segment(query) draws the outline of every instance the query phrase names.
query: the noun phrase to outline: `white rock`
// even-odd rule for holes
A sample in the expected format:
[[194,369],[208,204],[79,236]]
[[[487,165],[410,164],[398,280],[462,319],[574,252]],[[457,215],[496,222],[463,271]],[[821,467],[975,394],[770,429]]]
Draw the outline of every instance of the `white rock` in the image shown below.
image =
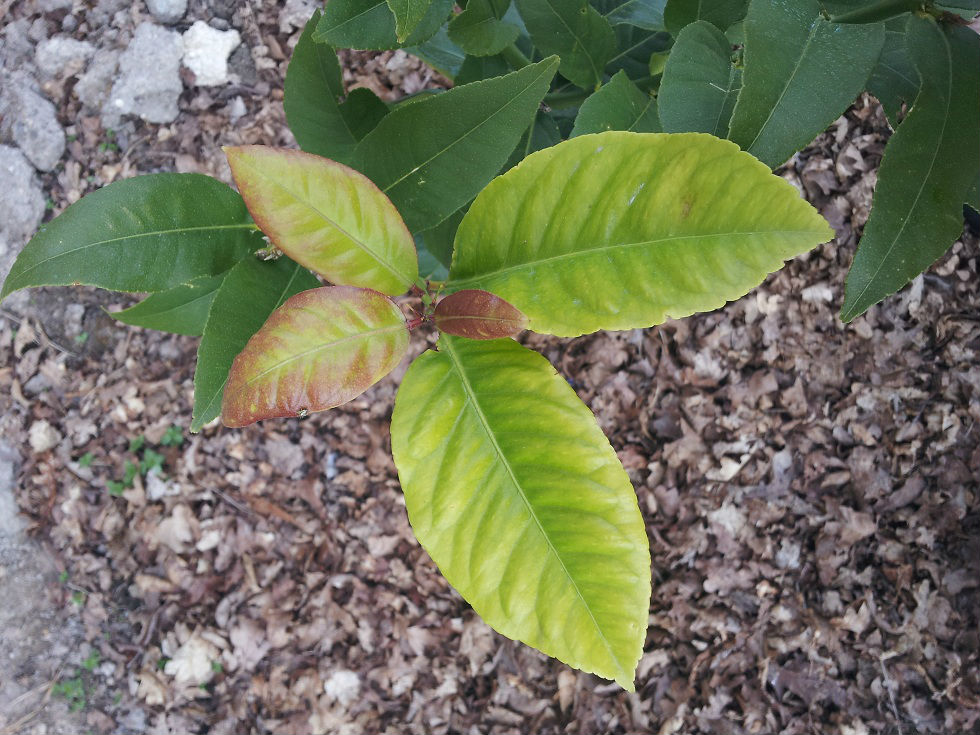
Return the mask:
[[106,127],[117,127],[122,115],[136,115],[150,123],[169,123],[176,119],[178,112],[178,99],[183,88],[179,73],[182,44],[180,34],[145,21],[138,26],[133,38],[119,60],[119,76],[103,109],[103,122]]
[[91,43],[76,40],[66,36],[56,36],[38,44],[35,54],[35,62],[42,75],[52,78],[62,75],[71,76],[81,71],[88,60],[95,52],[95,48]]
[[218,31],[199,19],[183,35],[183,64],[194,73],[197,86],[217,86],[229,82],[228,59],[231,53],[241,42],[240,35],[236,30]]
[[32,424],[29,431],[29,442],[34,453],[43,453],[55,447],[61,440],[61,435],[47,420],[39,420]]
[[187,0],[147,0],[147,7],[155,19],[162,23],[171,24],[178,22],[184,15],[187,9]]
[[74,87],[74,93],[87,109],[94,110],[101,109],[108,97],[118,67],[120,52],[112,49],[101,49],[96,52],[87,69],[79,78]]
[[324,684],[324,690],[327,696],[343,705],[349,705],[359,696],[361,684],[358,675],[350,670],[341,669],[333,672]]

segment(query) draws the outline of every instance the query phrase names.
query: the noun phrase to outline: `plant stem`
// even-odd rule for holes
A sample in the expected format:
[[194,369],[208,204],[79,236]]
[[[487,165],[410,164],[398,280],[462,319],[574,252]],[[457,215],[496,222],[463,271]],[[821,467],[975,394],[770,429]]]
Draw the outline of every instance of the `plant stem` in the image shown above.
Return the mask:
[[530,60],[517,46],[515,42],[501,50],[500,54],[508,64],[516,70],[532,64]]

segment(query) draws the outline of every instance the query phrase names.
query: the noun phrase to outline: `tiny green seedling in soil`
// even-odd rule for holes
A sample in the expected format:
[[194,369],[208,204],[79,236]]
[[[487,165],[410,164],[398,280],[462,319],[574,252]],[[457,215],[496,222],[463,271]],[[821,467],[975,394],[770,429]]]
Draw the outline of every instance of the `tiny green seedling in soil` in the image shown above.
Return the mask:
[[[295,48],[285,79],[285,114],[301,151],[248,145],[225,149],[238,191],[202,174],[155,174],[119,181],[81,199],[44,227],[17,257],[0,297],[29,286],[83,284],[148,296],[114,316],[125,323],[200,337],[190,431],[198,432],[218,418],[231,429],[265,419],[304,417],[354,399],[401,364],[416,331],[437,332],[436,344],[407,367],[390,421],[392,450],[412,528],[436,566],[484,620],[501,633],[631,690],[646,636],[651,587],[649,541],[631,482],[591,412],[545,358],[517,341],[524,330],[568,338],[603,330],[633,330],[721,307],[747,293],[786,261],[832,239],[834,232],[791,184],[771,172],[828,127],[864,89],[879,97],[895,131],[885,150],[871,213],[848,278],[841,316],[851,320],[929,266],[959,232],[963,202],[977,206],[980,159],[962,153],[980,148],[980,41],[940,4],[881,2],[854,13],[831,14],[819,0],[635,3],[470,2],[461,11],[448,0],[380,4],[368,14],[358,2],[330,2],[310,19]],[[389,105],[367,89],[346,90],[335,48],[409,49],[455,82],[453,89]],[[130,446],[143,473],[162,466],[163,457],[137,438]],[[160,444],[178,447],[183,434],[168,430]],[[110,493],[136,478],[133,462]]]

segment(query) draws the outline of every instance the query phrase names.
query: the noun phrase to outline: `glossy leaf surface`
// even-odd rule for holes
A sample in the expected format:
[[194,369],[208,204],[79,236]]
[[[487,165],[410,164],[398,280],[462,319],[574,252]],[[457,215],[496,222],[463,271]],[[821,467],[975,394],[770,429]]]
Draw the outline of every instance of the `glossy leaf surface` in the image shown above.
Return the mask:
[[832,238],[834,232],[792,186],[732,144],[704,134],[646,134],[612,132],[575,138],[530,156],[521,165],[494,180],[476,199],[458,228],[448,290],[479,288],[499,295],[527,315],[531,330],[571,337],[601,329],[625,329],[648,326],[720,306],[745,294],[786,260]]
[[650,594],[650,558],[644,525],[630,481],[590,411],[543,357],[510,340],[477,341],[441,336],[438,352],[426,352],[411,365],[398,393],[392,419],[392,447],[413,531],[445,576],[490,626],[509,637],[518,639],[570,665],[614,680],[630,691],[645,635]]
[[517,39],[520,29],[514,24],[504,21],[503,17],[510,4],[509,0],[469,0],[464,10],[450,22],[448,30],[450,38],[462,48],[466,54],[481,57],[497,54]]
[[198,279],[165,291],[154,293],[132,307],[114,312],[109,312],[110,316],[123,323],[135,326],[189,336],[200,336],[203,332],[211,304],[226,274]]
[[89,285],[118,291],[141,292],[163,291],[200,277],[221,274],[250,252],[262,247],[262,240],[240,196],[223,183],[205,175],[165,173],[142,176],[116,182],[83,197],[38,231],[17,257],[4,284],[0,298],[24,287],[48,285]]
[[898,117],[903,105],[911,105],[917,96],[919,87],[919,78],[906,44],[905,33],[907,17],[898,17],[885,22],[885,40],[878,60],[867,82],[867,90],[879,100],[893,129],[897,129],[899,122]]
[[386,0],[389,8],[395,17],[396,39],[399,43],[404,43],[424,18],[433,0]]
[[482,340],[503,338],[516,336],[527,328],[527,318],[517,309],[499,297],[486,291],[478,290],[463,290],[452,294],[443,299],[437,304],[434,314],[434,321],[438,329],[445,333],[465,338]]
[[214,298],[197,352],[197,365],[194,377],[194,405],[191,431],[196,432],[219,415],[224,387],[234,359],[274,310],[293,294],[320,286],[320,282],[305,268],[285,257],[266,262],[250,257],[239,262],[228,274]]
[[751,2],[744,24],[745,43],[743,82],[731,119],[729,138],[774,169],[811,141],[837,118],[862,90],[878,58],[884,39],[884,25],[835,24],[825,19],[816,0],[774,0],[770,2]]
[[356,148],[353,165],[374,181],[396,206],[413,232],[432,228],[473,198],[501,168],[527,128],[557,69],[558,59],[550,58],[507,75],[459,87],[399,108],[388,115]]
[[666,64],[658,98],[661,122],[666,132],[705,132],[720,137],[726,137],[732,113],[741,84],[741,71],[731,61],[732,49],[731,44],[722,32],[706,21],[698,21],[685,26],[678,36]]
[[546,54],[555,54],[561,57],[560,73],[571,82],[583,88],[593,88],[602,80],[603,70],[616,51],[616,37],[609,22],[585,0],[516,0],[517,7],[536,48]]
[[571,137],[614,130],[641,132],[657,132],[661,130],[656,98],[639,90],[623,71],[619,71],[604,85],[584,101],[576,118]]
[[600,11],[612,25],[625,24],[648,30],[664,30],[664,11],[667,0],[608,0],[600,5]]
[[465,54],[448,36],[446,27],[442,27],[430,38],[419,45],[405,48],[405,50],[421,59],[427,64],[441,73],[449,79],[455,79],[465,58]]
[[980,167],[980,115],[980,42],[974,33],[960,26],[940,27],[932,20],[909,16],[907,38],[911,54],[922,80],[921,90],[911,110],[888,143],[879,171],[871,212],[847,279],[841,317],[846,322],[900,288],[942,255],[963,229],[962,204],[976,181]]
[[381,50],[421,44],[433,36],[443,24],[452,7],[452,0],[431,0],[422,18],[407,37],[400,41],[397,36],[395,17],[386,0],[332,0],[326,6],[314,33],[314,40],[340,48],[371,49]]
[[244,146],[225,149],[237,184],[255,220],[276,246],[296,261],[322,275],[334,284],[367,287],[392,295],[404,293],[417,279],[417,258],[412,238],[392,203],[360,172],[326,159],[297,151],[259,146]]
[[327,44],[313,42],[313,33],[320,16],[318,10],[307,24],[295,48],[287,70],[285,81],[284,108],[289,126],[301,148],[305,151],[341,162],[348,160],[356,145],[388,112],[387,106],[370,90],[361,88],[353,90],[342,104],[339,100],[345,95],[340,66],[334,49]]
[[232,364],[222,402],[222,421],[228,427],[241,427],[266,418],[300,416],[338,406],[359,395],[397,366],[408,346],[409,332],[402,312],[388,297],[376,291],[346,286],[316,288],[294,295],[273,312],[259,331],[254,334]]

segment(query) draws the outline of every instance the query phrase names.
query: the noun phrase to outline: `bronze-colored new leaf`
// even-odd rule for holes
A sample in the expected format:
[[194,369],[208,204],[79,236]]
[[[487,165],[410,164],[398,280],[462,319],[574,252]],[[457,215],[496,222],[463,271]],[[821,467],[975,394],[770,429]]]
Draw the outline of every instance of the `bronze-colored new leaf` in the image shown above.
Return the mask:
[[374,290],[339,286],[312,289],[293,296],[274,312],[234,360],[223,395],[222,421],[228,427],[241,427],[266,418],[298,416],[335,407],[353,399],[390,372],[400,361],[408,346],[409,334],[403,313],[388,297]]
[[434,313],[435,324],[442,332],[472,339],[495,339],[515,336],[527,328],[527,318],[522,312],[503,299],[485,290],[471,289],[453,293],[439,302]]

